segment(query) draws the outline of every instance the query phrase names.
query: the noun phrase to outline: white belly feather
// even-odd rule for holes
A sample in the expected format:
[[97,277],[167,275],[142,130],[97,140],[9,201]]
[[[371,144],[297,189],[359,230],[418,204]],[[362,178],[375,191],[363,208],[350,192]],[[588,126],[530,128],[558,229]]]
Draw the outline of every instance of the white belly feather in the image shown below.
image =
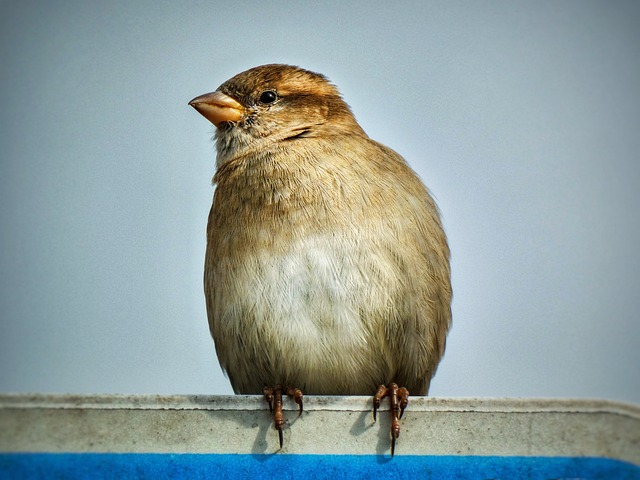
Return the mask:
[[[321,393],[370,391],[379,380],[381,369],[392,373],[388,355],[384,355],[382,316],[390,310],[394,293],[375,286],[395,284],[382,277],[395,272],[390,260],[359,244],[347,241],[345,236],[326,234],[311,236],[291,243],[285,251],[274,249],[250,252],[241,258],[225,259],[215,269],[233,269],[218,278],[227,278],[227,283],[216,296],[215,328],[221,341],[216,344],[219,357],[237,391],[260,391],[269,377],[275,383],[292,383],[306,391]],[[257,362],[252,368],[257,374],[246,379],[234,375],[236,366],[244,361]],[[251,365],[236,367],[241,371]],[[281,360],[286,355],[288,362]]]

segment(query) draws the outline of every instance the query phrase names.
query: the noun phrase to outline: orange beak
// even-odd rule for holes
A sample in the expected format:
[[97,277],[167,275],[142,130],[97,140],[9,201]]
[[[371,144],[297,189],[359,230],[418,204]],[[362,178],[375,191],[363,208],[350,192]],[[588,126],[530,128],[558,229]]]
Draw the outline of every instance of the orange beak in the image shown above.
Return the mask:
[[217,127],[222,123],[227,122],[236,122],[242,118],[245,110],[243,106],[231,97],[223,93],[217,91],[199,96],[190,101],[189,104],[197,110],[202,115],[210,121]]

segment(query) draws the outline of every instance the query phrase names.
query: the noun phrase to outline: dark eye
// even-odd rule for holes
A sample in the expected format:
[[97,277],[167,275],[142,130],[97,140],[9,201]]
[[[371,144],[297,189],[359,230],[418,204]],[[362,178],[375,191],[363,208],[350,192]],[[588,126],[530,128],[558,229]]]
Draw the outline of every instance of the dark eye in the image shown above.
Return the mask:
[[274,103],[277,99],[278,98],[276,92],[271,90],[267,90],[267,91],[262,92],[259,99],[261,103],[265,104],[269,104]]

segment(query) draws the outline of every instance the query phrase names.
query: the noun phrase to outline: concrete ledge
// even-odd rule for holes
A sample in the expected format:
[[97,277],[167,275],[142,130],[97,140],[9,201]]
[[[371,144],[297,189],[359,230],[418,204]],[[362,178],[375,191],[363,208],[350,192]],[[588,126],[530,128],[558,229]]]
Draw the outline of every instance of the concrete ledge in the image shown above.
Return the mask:
[[[10,395],[0,395],[0,452],[11,453],[41,452],[60,453],[165,453],[266,454],[274,453],[328,455],[389,455],[389,422],[386,402],[377,423],[373,422],[370,397],[305,397],[304,412],[299,418],[293,401],[285,401],[285,444],[280,451],[266,403],[260,396],[43,395]],[[401,423],[402,428],[395,455],[574,457],[592,457],[613,459],[640,466],[640,406],[607,401],[544,399],[497,399],[412,397]]]

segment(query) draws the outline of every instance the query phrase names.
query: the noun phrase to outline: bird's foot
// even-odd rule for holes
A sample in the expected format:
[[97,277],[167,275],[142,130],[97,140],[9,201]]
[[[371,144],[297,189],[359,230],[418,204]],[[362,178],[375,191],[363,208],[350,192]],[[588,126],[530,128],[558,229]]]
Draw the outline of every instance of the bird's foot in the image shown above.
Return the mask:
[[405,387],[398,387],[396,383],[391,383],[388,387],[384,385],[380,385],[373,399],[373,412],[374,422],[377,418],[377,411],[380,406],[381,400],[385,397],[389,397],[390,403],[390,409],[392,417],[391,426],[391,455],[394,455],[396,441],[400,433],[400,420],[404,411],[408,404],[409,392]]
[[299,407],[299,411],[298,415],[301,415],[303,410],[303,394],[301,390],[292,386],[284,387],[281,385],[277,385],[274,387],[264,387],[263,391],[265,399],[268,403],[274,420],[274,427],[278,432],[280,449],[283,445],[283,428],[284,424],[283,409],[283,392],[297,403]]

